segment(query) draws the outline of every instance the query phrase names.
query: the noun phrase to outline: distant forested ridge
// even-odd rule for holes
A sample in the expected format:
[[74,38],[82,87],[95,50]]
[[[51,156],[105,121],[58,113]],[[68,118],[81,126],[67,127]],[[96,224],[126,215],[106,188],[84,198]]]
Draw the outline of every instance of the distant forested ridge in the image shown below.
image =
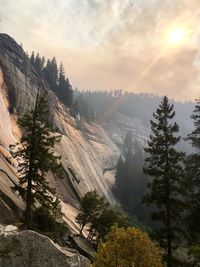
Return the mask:
[[[149,125],[149,121],[152,113],[160,103],[162,97],[154,94],[129,92],[120,90],[100,91],[80,91],[75,88],[74,93],[75,100],[78,97],[82,97],[89,106],[94,113],[97,120],[111,119],[118,113],[132,117],[137,117],[141,119]],[[170,100],[175,106],[176,111],[177,119],[182,121],[183,118],[190,119],[190,115],[193,109],[194,104],[192,101],[178,102],[174,100]],[[191,130],[192,124],[189,119],[189,126]]]

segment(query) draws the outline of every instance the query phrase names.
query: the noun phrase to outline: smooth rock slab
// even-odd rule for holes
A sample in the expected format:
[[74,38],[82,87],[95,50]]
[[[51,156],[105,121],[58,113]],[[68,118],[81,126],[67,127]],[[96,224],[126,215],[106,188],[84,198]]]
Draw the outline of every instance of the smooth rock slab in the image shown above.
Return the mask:
[[56,244],[51,240],[47,237],[33,231],[23,231],[21,232],[11,233],[5,232],[0,235],[0,267],[89,267],[90,265],[89,260],[81,255],[75,250],[68,248],[62,248]]
[[11,225],[7,225],[4,230],[4,232],[8,233],[11,232],[15,232],[19,229],[15,226]]

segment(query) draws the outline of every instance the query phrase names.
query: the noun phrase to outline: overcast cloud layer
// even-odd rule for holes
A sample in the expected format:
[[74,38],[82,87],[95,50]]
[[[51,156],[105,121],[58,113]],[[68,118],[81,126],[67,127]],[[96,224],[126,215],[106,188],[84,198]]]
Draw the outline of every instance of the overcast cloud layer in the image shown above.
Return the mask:
[[[200,96],[200,61],[199,54],[200,50],[199,39],[200,11],[200,0],[93,0],[0,0],[1,32],[6,32],[16,39],[29,53],[33,50],[47,57],[51,57],[55,55],[58,61],[63,61],[67,75],[73,86],[82,89],[123,89],[138,92],[152,92],[161,95],[166,94],[177,99],[193,99]],[[166,36],[173,27],[182,27],[190,29],[188,40],[178,46],[171,46],[166,49]]]

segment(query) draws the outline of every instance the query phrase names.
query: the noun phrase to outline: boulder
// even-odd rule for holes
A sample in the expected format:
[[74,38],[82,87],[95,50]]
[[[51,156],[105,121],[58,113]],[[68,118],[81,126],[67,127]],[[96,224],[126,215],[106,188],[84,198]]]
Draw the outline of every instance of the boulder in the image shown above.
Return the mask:
[[3,231],[1,228],[0,239],[0,267],[64,267],[90,267],[90,261],[85,257],[81,255],[75,250],[67,247],[63,248],[56,244],[49,238],[38,233],[33,231],[16,231],[15,227],[11,225],[3,228]]
[[83,255],[88,258],[93,262],[95,258],[96,254],[96,252],[92,245],[83,237],[79,235],[75,235],[72,239],[72,241],[73,247]]

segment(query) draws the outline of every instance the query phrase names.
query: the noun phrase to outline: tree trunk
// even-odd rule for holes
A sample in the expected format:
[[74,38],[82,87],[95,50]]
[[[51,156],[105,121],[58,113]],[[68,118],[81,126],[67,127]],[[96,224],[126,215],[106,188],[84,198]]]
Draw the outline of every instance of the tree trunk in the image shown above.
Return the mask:
[[171,220],[170,211],[170,207],[171,206],[167,205],[167,259],[168,257],[167,262],[167,266],[170,267],[172,266],[172,245],[171,230]]
[[28,183],[27,186],[26,205],[25,216],[25,228],[27,229],[31,229],[32,219],[32,201],[33,203],[32,194],[32,175],[34,158],[35,148],[35,128],[37,116],[37,111],[39,96],[39,89],[38,89],[34,111],[32,129],[32,138],[30,146],[30,153],[29,164],[29,168],[27,176]]
[[26,199],[26,203],[25,218],[25,225],[26,229],[31,229],[32,219],[32,181],[31,177],[28,177],[27,195]]
[[81,228],[80,229],[80,235],[82,235],[83,229],[85,225],[86,224],[82,224]]
[[167,266],[170,267],[172,266],[172,241],[171,224],[171,212],[170,195],[170,186],[169,181],[168,179],[167,192],[167,197],[166,214],[167,231]]

